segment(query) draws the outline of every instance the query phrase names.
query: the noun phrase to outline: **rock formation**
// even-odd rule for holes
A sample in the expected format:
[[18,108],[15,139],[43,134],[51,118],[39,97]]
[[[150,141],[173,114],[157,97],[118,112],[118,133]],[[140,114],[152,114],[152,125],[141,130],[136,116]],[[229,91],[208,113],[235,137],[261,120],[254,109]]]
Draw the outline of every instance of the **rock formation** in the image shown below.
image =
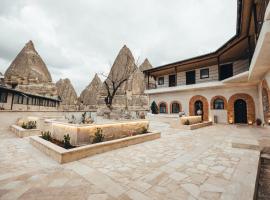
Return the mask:
[[[104,81],[108,81],[106,82],[110,85],[113,83],[109,80],[113,80],[117,82],[120,82],[123,78],[130,77],[131,74],[136,71],[137,67],[136,68],[135,60],[129,48],[128,48],[125,44],[119,52],[114,62],[107,79]],[[127,82],[121,85],[121,87],[117,90],[117,94],[125,94],[125,92],[127,88]],[[101,94],[105,95],[107,94],[104,83],[103,82],[102,90]]]
[[0,84],[3,85],[4,85],[4,77],[2,73],[0,71]]
[[98,76],[96,73],[93,79],[89,85],[83,90],[78,99],[79,103],[85,106],[89,106],[91,108],[96,108],[97,102],[97,97],[100,91],[101,85],[102,87],[102,82]]
[[[153,67],[147,58],[146,58],[142,64],[141,64],[139,68],[141,72],[145,71],[146,70],[152,69]],[[149,88],[151,88],[155,87],[155,79],[153,77],[149,77]],[[148,78],[145,74],[145,90],[148,86]]]
[[57,96],[57,91],[55,86],[56,85],[52,83],[52,79],[46,65],[38,53],[35,49],[32,41],[29,41],[20,52],[12,62],[6,71],[4,75],[5,83],[12,86],[12,87],[25,92],[42,95],[47,96]]
[[142,72],[149,69],[152,69],[153,67],[147,58],[146,58],[142,64],[141,64],[139,68]]
[[[145,84],[145,80],[144,75],[140,69],[136,66],[134,57],[129,49],[125,45],[120,51],[115,60],[108,76],[107,80],[110,85],[111,79],[120,80],[124,77],[128,77],[127,81],[124,82],[116,93],[116,95],[113,100],[113,105],[112,103],[113,108],[118,114],[130,112],[137,112],[141,110],[148,110],[148,96],[144,94]],[[105,89],[105,85],[103,82],[102,88],[99,94],[98,103],[98,114],[102,114],[105,109],[106,111],[106,106],[104,100],[107,94],[107,90]],[[145,62],[145,66],[148,67],[147,62]]]
[[77,95],[75,90],[69,79],[65,78],[67,79],[61,79],[56,83],[57,91],[58,94],[62,101],[61,104],[62,108],[66,110],[71,109],[76,109],[77,99]]
[[29,41],[20,52],[12,62],[10,66],[8,68],[5,73],[5,79],[8,81],[19,83],[26,83],[30,82],[39,83],[45,83],[52,82],[52,79],[50,74],[44,62],[36,50],[35,51],[34,45],[32,41]]

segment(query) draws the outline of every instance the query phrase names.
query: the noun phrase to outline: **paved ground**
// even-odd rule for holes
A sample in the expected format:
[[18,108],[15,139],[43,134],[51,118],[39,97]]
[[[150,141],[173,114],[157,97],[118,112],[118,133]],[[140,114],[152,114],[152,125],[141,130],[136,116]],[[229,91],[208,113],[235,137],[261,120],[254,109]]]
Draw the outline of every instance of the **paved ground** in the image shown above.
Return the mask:
[[28,200],[35,199],[89,199],[93,200],[114,199],[133,199],[137,200],[158,199],[238,199],[251,199],[255,180],[259,154],[258,151],[231,148],[231,140],[235,138],[255,138],[267,136],[267,129],[250,128],[246,126],[220,125],[204,128],[193,131],[171,129],[167,124],[158,122],[151,122],[151,128],[162,132],[162,138],[154,141],[128,147],[87,158],[71,163],[60,165],[43,154],[30,145],[27,138],[23,139],[16,138],[11,132],[0,129],[0,199],[24,199]]

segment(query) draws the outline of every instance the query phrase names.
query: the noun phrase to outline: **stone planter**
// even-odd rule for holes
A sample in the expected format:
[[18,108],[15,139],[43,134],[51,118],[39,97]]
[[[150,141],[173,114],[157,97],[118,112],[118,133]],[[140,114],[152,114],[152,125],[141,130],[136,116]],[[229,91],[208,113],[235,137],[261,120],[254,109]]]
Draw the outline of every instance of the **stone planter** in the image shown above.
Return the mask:
[[105,141],[107,139],[112,139],[110,138],[117,139],[122,138],[130,135],[130,133],[140,133],[145,129],[147,130],[149,126],[149,122],[145,120],[139,120],[141,121],[123,122],[119,123],[99,124],[72,124],[61,122],[52,121],[51,129],[52,131],[52,137],[60,141],[63,140],[64,135],[69,134],[70,138],[71,138],[70,143],[74,146],[78,146],[88,144],[94,136],[98,128],[102,129],[102,133],[105,137]]
[[41,131],[38,129],[25,129],[21,127],[16,125],[12,125],[10,128],[12,129],[10,130],[16,134],[16,136],[17,136],[21,138],[30,136],[39,135],[41,134]]
[[38,149],[49,156],[50,157],[60,163],[65,163],[78,160],[87,157],[109,151],[133,145],[160,138],[161,135],[160,132],[150,132],[150,133],[133,136],[128,137],[100,143],[86,145],[84,146],[78,147],[71,149],[65,149],[45,140],[38,136],[34,136],[30,137],[30,143]]

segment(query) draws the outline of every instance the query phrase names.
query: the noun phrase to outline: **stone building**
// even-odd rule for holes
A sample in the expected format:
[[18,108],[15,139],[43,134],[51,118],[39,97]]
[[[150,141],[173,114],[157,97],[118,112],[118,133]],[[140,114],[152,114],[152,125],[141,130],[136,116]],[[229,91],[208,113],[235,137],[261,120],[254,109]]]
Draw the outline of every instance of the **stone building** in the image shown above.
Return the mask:
[[261,1],[238,0],[237,22],[236,35],[214,52],[204,55],[168,64],[150,69],[143,70],[146,76],[155,78],[156,82],[154,88],[148,80],[146,94],[149,94],[150,103],[154,101],[158,103],[159,111],[162,114],[177,114],[182,111],[189,115],[202,115],[203,120],[215,120],[220,123],[237,123],[254,124],[257,118],[261,119],[266,124],[270,123],[270,95],[269,91],[270,81],[270,43],[268,42],[270,38],[270,7],[266,8],[267,4]]

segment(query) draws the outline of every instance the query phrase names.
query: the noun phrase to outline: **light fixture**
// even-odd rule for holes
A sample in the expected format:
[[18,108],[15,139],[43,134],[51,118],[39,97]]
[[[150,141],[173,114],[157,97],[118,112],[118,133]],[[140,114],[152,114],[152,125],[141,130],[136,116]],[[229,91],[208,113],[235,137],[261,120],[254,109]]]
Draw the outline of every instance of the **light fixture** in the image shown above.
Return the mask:
[[248,121],[248,125],[252,125],[254,123],[252,121]]
[[233,124],[233,119],[231,117],[229,120],[230,125],[231,124]]

